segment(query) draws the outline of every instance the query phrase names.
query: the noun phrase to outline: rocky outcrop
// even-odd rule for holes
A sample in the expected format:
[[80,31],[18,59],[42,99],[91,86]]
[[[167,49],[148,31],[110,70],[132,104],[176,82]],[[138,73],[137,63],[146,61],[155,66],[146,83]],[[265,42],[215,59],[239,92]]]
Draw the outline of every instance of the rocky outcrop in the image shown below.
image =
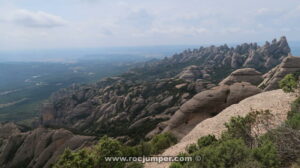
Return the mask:
[[[191,144],[196,143],[198,139],[204,136],[211,135],[215,135],[216,137],[220,137],[221,133],[226,130],[225,123],[229,121],[232,117],[241,116],[243,117],[250,113],[253,110],[270,110],[270,113],[273,115],[271,127],[277,126],[281,124],[286,120],[288,112],[290,111],[290,104],[294,101],[296,97],[294,95],[285,93],[281,90],[273,90],[275,91],[264,92],[250,97],[243,100],[237,104],[230,106],[222,111],[214,117],[205,120],[200,123],[191,131],[177,144],[169,148],[161,155],[164,156],[176,156],[181,153],[185,151],[186,147]],[[145,168],[168,168],[170,163],[165,162],[163,163],[146,163]]]
[[[205,81],[191,82],[179,79],[162,79],[150,82],[144,82],[140,83],[126,78],[106,78],[94,85],[78,86],[74,86],[70,88],[61,90],[53,95],[48,102],[44,104],[41,116],[41,124],[44,126],[68,128],[75,131],[90,134],[96,134],[98,135],[107,134],[111,136],[123,136],[129,130],[136,135],[144,135],[155,127],[158,122],[168,120],[173,113],[185,102],[189,99],[196,93],[214,86],[209,82]],[[135,125],[141,125],[148,129],[141,129]]]
[[7,122],[9,123],[0,123],[0,153],[2,153],[5,147],[8,142],[9,137],[13,136],[14,135],[18,134],[22,132],[20,126],[17,125],[11,122]]
[[219,83],[219,85],[230,85],[239,82],[247,82],[253,85],[259,85],[263,80],[262,74],[254,69],[252,68],[242,68],[244,69],[239,69],[231,73],[229,76]]
[[217,114],[221,111],[227,107],[240,101],[250,96],[252,96],[261,92],[261,90],[251,84],[242,82],[243,83],[236,83],[230,86],[226,85],[218,86],[209,90],[201,92],[193,97],[192,99],[183,104],[180,108],[172,117],[168,122],[168,126],[162,132],[172,131],[178,138],[182,138],[185,135],[196,126],[200,122]]
[[283,60],[281,64],[277,66],[264,75],[264,81],[258,86],[266,91],[277,89],[279,88],[279,81],[285,77],[285,75],[292,73],[299,72],[300,70],[300,59],[299,57],[289,56]]
[[204,78],[209,79],[209,75],[205,73],[202,69],[202,68],[199,67],[194,65],[192,65],[187,67],[178,75],[179,80],[180,79],[183,79],[189,81],[194,81],[201,78],[202,79]]
[[58,159],[59,155],[63,153],[64,149],[68,148],[72,150],[87,146],[92,144],[95,138],[86,136],[75,135],[68,131],[63,129],[53,130],[43,128],[39,128],[30,132],[13,134],[8,138],[8,142],[5,146],[3,150],[0,154],[0,167],[11,168],[24,167],[37,168],[41,167],[46,168],[50,168],[53,163]]
[[[209,79],[217,81],[224,79],[224,77],[229,75],[234,70],[244,68],[253,68],[262,72],[266,72],[279,64],[291,52],[286,37],[282,37],[278,40],[275,39],[271,42],[266,42],[264,46],[260,46],[255,43],[237,45],[235,48],[225,45],[219,46],[201,47],[198,49],[191,50],[189,49],[182,52],[171,57],[168,57],[160,61],[149,62],[144,65],[135,72],[135,75],[140,76],[147,76],[147,78],[159,78],[172,77],[182,72],[180,76],[189,80],[197,76],[203,79]],[[192,65],[192,67],[187,67]]]

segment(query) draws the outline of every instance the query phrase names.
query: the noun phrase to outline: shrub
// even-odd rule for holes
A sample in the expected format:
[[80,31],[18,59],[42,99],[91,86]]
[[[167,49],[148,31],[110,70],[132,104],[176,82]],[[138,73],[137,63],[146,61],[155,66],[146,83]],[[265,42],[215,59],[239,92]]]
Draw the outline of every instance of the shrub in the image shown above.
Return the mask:
[[245,117],[238,116],[236,117],[232,117],[230,121],[227,123],[225,123],[225,125],[227,129],[227,131],[222,134],[222,139],[227,139],[240,138],[249,146],[251,146],[253,142],[254,139],[253,138],[251,135],[251,126],[254,122],[255,120],[252,116],[248,115]]
[[177,143],[177,138],[173,135],[170,133],[162,133],[164,134],[159,134],[154,137],[153,138],[150,142],[152,149],[151,154],[156,154],[161,152],[165,149]]
[[275,168],[279,167],[280,164],[278,155],[277,154],[277,150],[275,145],[269,140],[264,140],[260,145],[259,147],[253,149],[253,157],[263,165],[263,167],[268,168]]
[[105,159],[105,157],[120,157],[124,156],[124,148],[120,142],[114,139],[105,136],[101,138],[99,142],[95,147],[95,153],[96,163],[97,165],[101,165],[101,168],[112,168],[110,167],[118,168],[122,168],[126,165],[125,164],[124,162],[107,162]]
[[206,167],[208,168],[213,167],[224,168],[231,167],[249,157],[249,150],[245,144],[241,139],[232,139],[230,140],[223,141],[221,142],[216,144],[201,148],[200,150],[192,154],[192,156],[202,156],[203,160],[200,162],[191,162],[187,163],[188,167]]
[[148,142],[146,142],[142,141],[137,147],[140,154],[141,155],[142,155],[146,156],[151,155],[152,149],[152,147],[150,143]]
[[196,144],[192,144],[188,146],[187,145],[186,151],[190,154],[195,152],[199,149],[197,145]]
[[199,139],[198,140],[197,145],[198,143],[198,148],[200,148],[208,146],[216,142],[217,142],[217,140],[215,136],[213,135],[210,135],[202,137]]
[[178,163],[179,162],[175,162],[171,164],[169,168],[183,168],[182,164]]
[[263,168],[263,165],[259,162],[253,159],[247,159],[245,160],[241,162],[240,162],[233,167],[234,168]]
[[280,88],[285,92],[294,92],[294,91],[297,87],[297,80],[295,76],[296,75],[291,74],[289,74],[285,76],[279,83]]
[[299,130],[291,129],[293,128],[285,127],[283,126],[268,132],[268,133],[261,137],[260,138],[261,141],[271,141],[276,146],[277,152],[279,156],[281,164],[283,167],[288,165],[291,163],[296,161],[300,155],[300,134]]
[[83,168],[81,167],[88,168],[94,168],[94,161],[92,157],[87,151],[88,150],[83,149],[76,152],[72,152],[70,149],[66,149],[63,154],[62,154],[54,167],[55,168]]
[[300,128],[300,113],[297,113],[295,114],[286,121],[287,126],[292,127],[290,128],[295,129],[299,130]]

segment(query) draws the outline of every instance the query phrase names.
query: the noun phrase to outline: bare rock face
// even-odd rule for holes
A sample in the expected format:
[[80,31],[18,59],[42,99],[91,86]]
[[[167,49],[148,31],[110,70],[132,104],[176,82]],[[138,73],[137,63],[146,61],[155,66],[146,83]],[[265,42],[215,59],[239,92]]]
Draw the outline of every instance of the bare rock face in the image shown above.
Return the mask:
[[230,85],[239,82],[247,82],[253,85],[259,85],[263,80],[262,74],[254,69],[252,68],[242,68],[244,69],[239,69],[231,73],[229,76],[219,83],[219,85]]
[[33,131],[24,133],[13,134],[13,135],[9,137],[8,142],[5,146],[2,152],[0,152],[0,167],[11,168],[24,167],[37,168],[41,167],[45,168],[49,168],[58,159],[59,155],[63,153],[64,149],[68,148],[73,150],[89,145],[94,141],[94,137],[83,136],[75,135],[69,131],[63,129],[53,130],[42,128],[38,128]]
[[203,77],[205,74],[202,73],[202,69],[200,67],[193,65],[186,67],[178,76],[179,79],[183,79],[189,81],[193,81],[200,78],[204,78]]
[[300,71],[300,59],[299,57],[289,56],[283,60],[281,64],[277,66],[264,75],[264,81],[258,86],[263,89],[264,89],[264,91],[274,90],[279,88],[279,81],[285,77],[285,75],[292,73],[294,73]]
[[21,130],[19,126],[11,122],[7,123],[0,123],[0,153],[2,153],[2,151],[3,151],[5,147],[8,142],[9,137],[13,135],[15,135],[21,133]]
[[185,135],[199,123],[202,121],[215,115],[227,107],[240,101],[248,97],[252,96],[261,92],[261,90],[254,86],[248,83],[243,82],[241,83],[236,83],[232,85],[224,85],[215,87],[210,90],[204,91],[196,95],[190,100],[183,104],[180,108],[172,117],[168,122],[168,126],[162,132],[170,131],[172,132],[180,138],[181,138]]

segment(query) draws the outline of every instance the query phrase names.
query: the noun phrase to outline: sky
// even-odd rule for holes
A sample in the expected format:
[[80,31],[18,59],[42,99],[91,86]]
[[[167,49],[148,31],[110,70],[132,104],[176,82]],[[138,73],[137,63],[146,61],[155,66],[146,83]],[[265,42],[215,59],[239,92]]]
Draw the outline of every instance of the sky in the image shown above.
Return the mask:
[[92,48],[99,47],[132,46],[175,45],[199,45],[204,44],[270,41],[283,35],[287,36],[289,41],[300,41],[300,0],[202,0],[0,0],[0,50],[45,49],[70,48]]

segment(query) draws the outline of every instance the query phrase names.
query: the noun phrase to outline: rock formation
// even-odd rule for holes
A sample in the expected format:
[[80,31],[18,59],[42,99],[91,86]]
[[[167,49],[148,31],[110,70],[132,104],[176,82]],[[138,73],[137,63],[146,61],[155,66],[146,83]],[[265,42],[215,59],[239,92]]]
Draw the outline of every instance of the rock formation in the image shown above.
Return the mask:
[[94,137],[82,136],[73,134],[69,131],[63,129],[53,130],[42,128],[38,128],[30,132],[13,134],[8,138],[8,142],[4,146],[3,151],[0,152],[0,167],[11,168],[24,167],[37,168],[41,167],[46,168],[50,168],[53,163],[58,159],[59,155],[63,153],[64,149],[68,148],[73,150],[80,148],[84,146],[91,145],[94,140]]
[[[100,135],[107,134],[111,136],[123,136],[130,129],[133,133],[135,130],[143,132],[136,132],[141,136],[154,128],[157,123],[169,119],[180,106],[182,104],[192,97],[194,93],[213,87],[213,85],[209,85],[210,82],[190,82],[177,79],[163,79],[151,82],[138,83],[124,78],[119,78],[115,79],[109,78],[101,81],[97,84],[93,86],[74,86],[70,88],[62,90],[52,96],[48,103],[44,104],[41,117],[41,123],[43,126],[60,127],[64,127],[81,132]],[[135,125],[141,125],[148,129],[141,129]]]
[[201,92],[193,97],[192,99],[183,104],[180,108],[172,117],[168,122],[168,126],[163,130],[164,132],[169,131],[173,132],[179,139],[184,136],[198,124],[202,121],[215,115],[227,107],[240,101],[250,96],[252,96],[261,92],[261,90],[254,86],[247,83],[241,82],[243,83],[236,83],[230,86],[226,85],[218,86],[209,90]]
[[[264,92],[250,97],[243,100],[237,104],[228,107],[222,111],[214,117],[205,120],[200,123],[191,131],[184,137],[183,137],[179,143],[167,149],[161,156],[176,156],[181,153],[185,151],[186,147],[191,144],[196,143],[198,139],[204,136],[211,135],[215,135],[216,137],[220,137],[221,133],[226,130],[225,123],[229,121],[232,117],[237,116],[241,116],[243,117],[250,113],[253,110],[270,110],[270,112],[273,116],[271,126],[277,126],[283,123],[286,119],[287,115],[290,110],[290,104],[294,101],[296,97],[291,94],[284,93],[282,90],[273,90],[275,91]],[[145,168],[168,168],[170,163],[166,162],[162,163],[146,163]]]
[[[134,137],[144,135],[155,128],[157,124],[167,120],[178,110],[180,106],[186,102],[197,93],[210,89],[226,77],[233,71],[241,68],[250,67],[254,68],[263,72],[269,70],[281,62],[282,59],[287,56],[290,51],[286,38],[284,36],[279,40],[273,40],[271,44],[267,42],[264,46],[259,46],[255,43],[239,45],[235,48],[224,45],[219,47],[213,46],[207,47],[203,47],[193,50],[187,50],[181,53],[159,61],[148,62],[142,67],[133,69],[128,73],[115,77],[105,79],[93,85],[73,86],[55,93],[43,107],[41,111],[40,123],[44,126],[68,128],[85,134],[100,135],[107,134],[111,136],[125,136],[122,134],[127,134],[129,128]],[[256,85],[261,79],[258,72],[252,69],[245,69],[234,72],[229,78],[222,82],[222,84],[230,85],[236,82],[246,81]],[[136,127],[136,125],[142,125],[144,128]]]
[[[193,81],[204,77],[206,77],[204,76],[208,74],[203,74],[202,70],[203,69],[199,67],[194,65],[190,65],[192,66],[189,66],[182,71],[178,76],[179,79],[183,79],[189,81]],[[206,78],[208,78],[207,75]]]
[[8,142],[9,137],[13,135],[15,135],[21,133],[21,128],[17,125],[11,122],[7,123],[0,123],[0,154],[4,149],[5,147]]
[[[188,79],[192,78],[195,70],[197,74],[202,75],[202,78],[216,80],[218,82],[228,75],[234,70],[242,68],[253,68],[262,72],[266,72],[279,64],[291,52],[286,37],[282,37],[278,40],[274,39],[271,43],[267,42],[262,46],[257,45],[256,43],[244,44],[236,46],[235,48],[224,45],[218,47],[214,46],[206,47],[202,47],[192,50],[188,49],[183,52],[170,57],[168,57],[160,61],[149,62],[141,67],[136,69],[135,76],[146,76],[148,78],[161,78],[172,77],[180,73],[183,68],[187,68],[184,73]],[[188,70],[190,65],[198,66],[196,67],[192,67],[193,70]]]
[[219,83],[219,85],[230,85],[234,83],[241,82],[247,82],[253,85],[259,85],[263,80],[262,74],[254,69],[252,68],[245,68],[243,69],[239,69],[231,73],[229,76]]
[[299,72],[300,70],[300,59],[299,57],[289,56],[283,60],[281,64],[277,66],[264,75],[264,81],[258,86],[266,91],[277,89],[279,88],[279,81],[285,77],[285,75],[292,73]]

